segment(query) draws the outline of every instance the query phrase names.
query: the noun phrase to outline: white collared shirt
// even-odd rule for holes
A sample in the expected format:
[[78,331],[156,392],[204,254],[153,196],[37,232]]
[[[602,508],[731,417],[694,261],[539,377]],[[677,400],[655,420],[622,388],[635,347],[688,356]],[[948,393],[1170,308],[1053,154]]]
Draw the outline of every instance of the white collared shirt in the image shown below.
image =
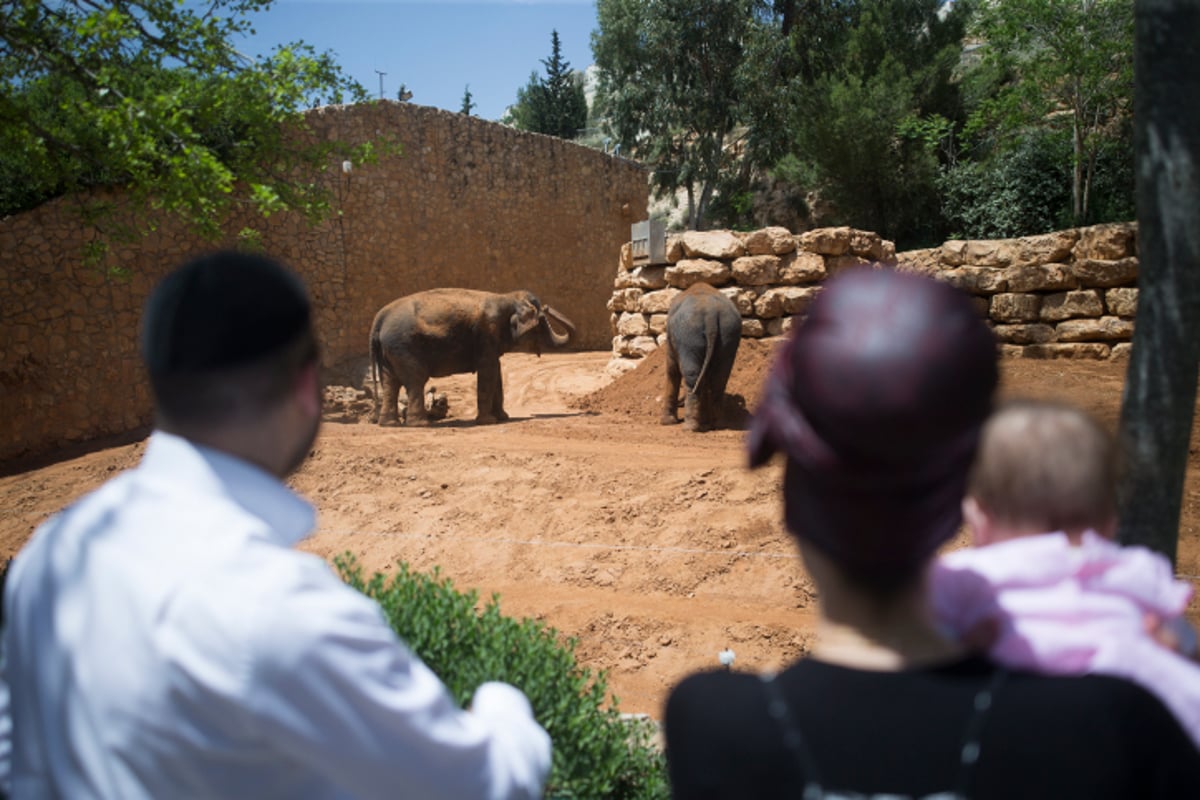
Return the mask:
[[0,741],[0,780],[10,785],[13,800],[28,798],[487,798],[538,797],[550,766],[550,742],[521,693],[507,684],[489,683],[478,688],[469,713],[459,708],[438,678],[394,635],[377,604],[345,585],[321,558],[290,549],[313,528],[314,510],[276,479],[246,462],[158,431],[151,438],[142,462],[40,527],[11,567],[6,589],[1,693],[10,691],[8,714],[0,696],[0,740],[11,718],[11,764]]

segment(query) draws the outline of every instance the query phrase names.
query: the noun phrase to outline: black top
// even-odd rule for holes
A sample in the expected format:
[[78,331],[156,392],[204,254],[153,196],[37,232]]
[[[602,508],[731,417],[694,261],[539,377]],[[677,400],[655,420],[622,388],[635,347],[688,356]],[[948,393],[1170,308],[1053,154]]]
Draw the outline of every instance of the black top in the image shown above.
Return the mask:
[[753,674],[721,671],[691,675],[672,691],[664,717],[667,755],[674,798],[813,798],[866,800],[880,794],[892,800],[969,798],[1084,800],[1143,798],[1200,798],[1200,753],[1165,707],[1154,696],[1132,683],[1104,676],[1052,677],[1005,671],[978,657],[938,667],[892,672],[858,670],[809,659],[798,662],[769,682]]

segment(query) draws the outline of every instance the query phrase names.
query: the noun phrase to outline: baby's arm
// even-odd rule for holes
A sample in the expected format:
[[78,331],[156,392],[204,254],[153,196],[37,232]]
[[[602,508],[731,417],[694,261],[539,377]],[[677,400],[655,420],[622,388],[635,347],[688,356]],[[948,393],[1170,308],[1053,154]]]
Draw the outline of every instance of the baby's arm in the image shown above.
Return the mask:
[[1145,617],[1145,626],[1148,634],[1161,645],[1176,652],[1186,658],[1200,663],[1200,653],[1198,649],[1197,634],[1195,628],[1182,616],[1166,618],[1149,612]]
[[1003,613],[997,604],[994,588],[978,573],[954,565],[948,560],[941,559],[934,562],[929,579],[930,610],[935,623],[946,636],[973,650],[986,651],[992,647],[1000,633],[1000,620]]

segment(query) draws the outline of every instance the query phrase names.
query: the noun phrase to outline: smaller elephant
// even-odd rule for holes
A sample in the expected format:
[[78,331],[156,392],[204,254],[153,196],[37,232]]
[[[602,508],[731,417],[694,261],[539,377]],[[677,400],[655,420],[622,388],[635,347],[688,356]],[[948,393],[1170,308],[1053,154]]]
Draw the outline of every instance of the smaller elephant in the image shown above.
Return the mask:
[[686,387],[685,412],[685,428],[695,431],[705,431],[717,426],[721,413],[726,386],[732,370],[741,339],[742,321],[740,313],[732,300],[707,283],[697,283],[675,297],[669,305],[666,327],[667,369],[661,421],[663,425],[676,424],[681,379]]

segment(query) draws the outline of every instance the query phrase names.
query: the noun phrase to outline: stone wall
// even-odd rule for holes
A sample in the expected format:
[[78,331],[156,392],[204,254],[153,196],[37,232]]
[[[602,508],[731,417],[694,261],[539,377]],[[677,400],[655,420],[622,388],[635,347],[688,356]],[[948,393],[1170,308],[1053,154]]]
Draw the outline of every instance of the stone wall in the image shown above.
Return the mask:
[[[383,102],[349,107],[328,107],[308,112],[314,135],[354,142],[385,137],[399,141],[403,152],[327,177],[340,214],[314,227],[295,214],[229,220],[226,231],[258,226],[264,250],[292,265],[309,282],[325,368],[331,372],[366,356],[369,327],[376,310],[398,296],[434,287],[459,287],[501,291],[528,288],[577,323],[576,349],[605,349],[612,340],[604,300],[611,291],[611,260],[629,238],[631,224],[647,216],[647,180],[641,165],[558,139],[521,132],[476,118],[406,103]],[[103,265],[86,266],[81,254],[98,233],[82,221],[74,199],[59,199],[23,215],[0,220],[0,460],[49,450],[64,444],[137,429],[149,423],[152,407],[135,345],[142,303],[156,280],[187,257],[213,247],[168,219],[145,239],[113,247]],[[127,219],[146,210],[129,208]]]
[[844,227],[818,229],[795,235],[783,228],[767,228],[748,233],[726,231],[688,232],[667,237],[666,265],[636,265],[630,243],[622,247],[612,298],[608,302],[614,357],[626,362],[643,357],[665,342],[666,311],[672,298],[697,281],[707,281],[732,298],[743,316],[743,336],[757,338],[786,334],[801,319],[825,278],[852,265],[876,264],[932,275],[970,292],[1000,342],[1003,355],[1010,357],[1060,358],[1108,358],[1126,355],[1132,338],[1137,297],[1136,225],[1124,222],[1008,240],[948,241],[938,248],[896,254],[892,243],[873,233]]
[[1102,359],[1127,356],[1131,346],[1138,293],[1137,229],[1134,223],[1113,223],[1009,240],[948,241],[934,250],[899,254],[899,267],[925,272],[945,280],[973,294],[981,311],[986,314],[1006,356],[1040,358],[1083,358]]

